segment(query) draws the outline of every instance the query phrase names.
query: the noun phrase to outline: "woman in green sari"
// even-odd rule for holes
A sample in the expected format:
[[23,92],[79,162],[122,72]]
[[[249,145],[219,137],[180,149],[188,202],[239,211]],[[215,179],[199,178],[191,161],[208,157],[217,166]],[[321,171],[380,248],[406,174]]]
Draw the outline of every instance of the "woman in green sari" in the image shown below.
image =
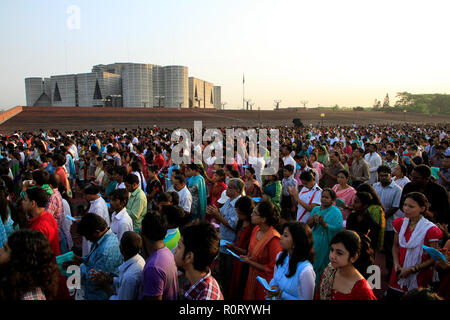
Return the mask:
[[200,173],[203,170],[196,164],[189,164],[186,168],[186,176],[189,177],[188,188],[191,193],[192,197],[191,213],[190,214],[189,221],[199,220],[203,220],[206,214],[207,202],[207,195],[205,179],[203,177]]
[[372,217],[377,223],[380,227],[379,236],[377,242],[373,244],[373,248],[375,252],[379,252],[383,249],[384,241],[384,235],[386,223],[385,218],[384,208],[380,199],[378,195],[372,186],[366,183],[360,185],[357,189],[358,192],[368,192],[372,197],[372,201],[367,209],[367,210]]
[[264,177],[267,179],[265,179],[263,191],[265,198],[272,202],[273,205],[277,208],[278,212],[278,214],[281,210],[280,202],[282,191],[282,185],[280,180],[279,179],[278,174],[274,174],[276,175],[268,175]]
[[308,219],[307,224],[312,228],[314,243],[315,258],[314,260],[313,267],[316,274],[316,288],[317,288],[320,280],[320,276],[329,263],[329,249],[331,240],[335,234],[343,228],[343,219],[342,214],[336,206],[332,205],[336,198],[336,194],[332,189],[326,188],[322,191],[321,198],[321,206],[317,206],[313,208]]

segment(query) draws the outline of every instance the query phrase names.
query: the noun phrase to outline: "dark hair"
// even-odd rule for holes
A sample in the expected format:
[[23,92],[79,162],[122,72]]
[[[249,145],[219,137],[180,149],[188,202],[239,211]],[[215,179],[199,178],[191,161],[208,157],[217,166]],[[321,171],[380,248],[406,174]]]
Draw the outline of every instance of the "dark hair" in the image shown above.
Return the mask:
[[183,237],[184,251],[184,257],[190,252],[192,252],[194,256],[194,261],[193,266],[196,271],[207,272],[211,264],[217,255],[219,250],[220,235],[213,225],[203,220],[202,222],[192,223],[181,229],[181,236]]
[[127,170],[125,166],[115,166],[113,169],[113,173],[115,173],[121,176],[124,180],[127,175]]
[[344,170],[339,170],[337,174],[335,175],[342,174],[347,178],[349,178],[349,172],[347,170],[343,169]]
[[260,201],[257,206],[259,215],[262,218],[266,218],[266,224],[275,228],[278,229],[279,225],[279,219],[277,210],[273,203],[269,201]]
[[66,159],[63,155],[58,153],[53,156],[53,160],[55,161],[57,167],[62,166],[66,163]]
[[423,193],[417,192],[411,192],[407,194],[406,194],[403,199],[403,203],[408,198],[410,198],[419,204],[420,207],[425,207],[426,209],[425,211],[429,209],[429,202],[427,198]]
[[290,171],[288,172],[293,172],[294,170],[294,166],[290,164],[286,165],[282,168],[285,170]]
[[234,170],[230,170],[232,171],[230,172],[232,177],[235,178],[240,178],[240,174],[239,171],[232,169]]
[[[306,260],[313,264],[315,255],[313,239],[313,235],[310,227],[304,223],[300,222],[289,222],[283,225],[282,229],[283,233],[286,227],[291,234],[294,244],[293,249],[293,253],[289,261],[289,271],[286,277],[291,278],[296,272],[297,264]],[[283,250],[275,264],[278,265],[282,265],[288,253],[287,250]]]
[[382,165],[378,167],[377,172],[379,174],[383,172],[385,173],[392,174],[392,172],[391,168],[385,165]]
[[422,178],[426,178],[427,179],[431,177],[431,168],[424,164],[419,164],[421,165],[417,165],[413,170],[420,174]]
[[41,188],[37,187],[33,187],[35,188],[30,188],[26,190],[26,193],[30,201],[35,201],[38,207],[41,208],[45,208],[48,202],[48,195],[46,191]]
[[148,170],[149,170],[154,173],[157,173],[158,171],[158,165],[150,165],[149,167],[148,165]]
[[384,212],[384,207],[378,195],[372,186],[366,183],[364,183],[359,186],[358,187],[356,191],[359,192],[359,191],[366,192],[370,193],[372,197],[372,203],[370,204],[374,204],[380,206],[383,210]]
[[308,182],[313,181],[315,178],[313,173],[311,171],[313,170],[309,170],[307,171],[303,171],[300,175],[300,180],[304,180]]
[[372,242],[370,238],[366,235],[361,233],[358,233],[359,236],[361,241],[361,244],[359,256],[357,260],[353,265],[366,279],[369,275],[367,272],[369,266],[374,264],[374,251],[372,247]]
[[42,186],[49,183],[49,174],[47,171],[43,170],[37,170],[32,172],[32,176],[34,181],[36,181],[36,183],[38,186]]
[[89,183],[84,187],[83,192],[88,195],[95,195],[99,193],[100,192],[100,188],[98,186],[91,183]]
[[22,229],[11,234],[8,239],[7,244],[11,250],[10,259],[2,268],[2,278],[0,281],[0,300],[20,300],[25,292],[35,288],[41,288],[48,300],[56,298],[58,287],[59,273],[55,263],[53,262],[54,256],[49,241],[44,234],[36,230]]
[[157,241],[164,240],[168,228],[168,224],[167,219],[165,215],[161,215],[157,212],[153,211],[149,211],[144,217],[142,221],[142,229],[141,234],[148,239],[152,241]]
[[391,155],[394,159],[395,156],[395,151],[391,150],[387,150],[386,153],[387,154]]
[[165,216],[167,220],[168,224],[168,226],[176,227],[180,226],[184,217],[184,212],[181,207],[180,207],[176,205],[163,205],[161,209],[161,215]]
[[161,192],[157,194],[157,203],[166,202],[172,202],[172,194],[168,192]]
[[347,230],[342,230],[335,234],[330,243],[330,248],[332,244],[342,243],[351,256],[349,257],[355,257],[355,255],[360,253],[361,247],[361,241],[360,237],[355,231]]
[[110,198],[113,199],[119,200],[121,203],[125,201],[125,205],[127,205],[129,198],[129,193],[126,189],[122,188],[118,189],[116,189],[112,191],[109,195]]
[[96,232],[97,231],[101,231],[101,232],[107,229],[108,227],[107,223],[104,218],[94,213],[86,213],[82,218],[79,223],[77,227],[78,233],[83,236],[88,236]]
[[4,186],[0,186],[0,216],[1,220],[3,223],[4,224],[6,223],[9,217],[9,203],[7,198],[8,194],[8,191],[6,187]]
[[373,199],[372,195],[368,192],[359,191],[354,195],[359,199],[362,204],[366,204],[368,207],[373,203]]
[[124,182],[130,184],[130,185],[137,184],[139,186],[140,183],[139,180],[138,176],[134,174],[131,173],[129,174],[125,177]]
[[248,170],[252,175],[253,177],[255,174],[255,169],[251,166],[250,166],[247,168],[245,169]]
[[124,252],[128,255],[132,257],[139,253],[142,248],[143,245],[141,236],[139,234],[132,231],[127,231],[123,233],[120,243]]
[[444,300],[444,299],[430,289],[428,288],[416,288],[405,293],[401,298],[401,300],[410,301],[425,301],[440,300]]
[[176,175],[174,177],[175,180],[179,181],[179,183],[184,184],[186,183],[186,177],[185,179],[184,175],[180,174]]
[[329,188],[324,188],[322,191],[322,195],[324,192],[328,192],[330,195],[332,199],[332,201],[335,201],[337,196],[336,195],[335,191]]
[[[40,164],[37,160],[33,159],[31,159],[27,161],[27,163],[31,168],[38,169],[40,168]],[[42,161],[42,157],[41,155],[41,159]]]
[[52,173],[49,177],[49,183],[52,188],[58,188],[60,184],[60,179],[58,175],[54,173]]
[[175,191],[169,192],[170,196],[171,194],[172,200],[172,204],[176,206],[180,205],[179,204],[179,194]]

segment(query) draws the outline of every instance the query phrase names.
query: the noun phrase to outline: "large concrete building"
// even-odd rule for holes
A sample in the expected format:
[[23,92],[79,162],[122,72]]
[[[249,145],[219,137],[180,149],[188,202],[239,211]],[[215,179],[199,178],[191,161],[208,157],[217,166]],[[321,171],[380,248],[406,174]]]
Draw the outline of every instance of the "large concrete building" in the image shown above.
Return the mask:
[[[221,92],[220,87],[216,86],[212,83],[193,77],[189,77],[189,107],[206,108],[215,108],[220,109],[221,101]],[[219,108],[216,108],[218,104]]]
[[221,100],[221,89],[212,83],[188,76],[188,66],[162,66],[150,64],[134,63],[115,63],[106,65],[102,64],[93,66],[91,73],[59,75],[44,79],[34,77],[25,79],[26,96],[27,106],[60,106],[99,107],[105,106],[124,107],[137,107],[150,108],[154,107],[179,108],[220,108]]

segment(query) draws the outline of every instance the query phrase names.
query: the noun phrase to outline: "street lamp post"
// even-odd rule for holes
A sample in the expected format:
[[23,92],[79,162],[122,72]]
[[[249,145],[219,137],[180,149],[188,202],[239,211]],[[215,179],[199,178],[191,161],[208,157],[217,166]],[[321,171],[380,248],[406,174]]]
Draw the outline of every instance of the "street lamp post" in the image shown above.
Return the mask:
[[403,110],[404,116],[404,122],[406,122],[406,116],[407,110],[405,109]]
[[325,113],[321,113],[320,115],[322,120],[322,126],[323,128],[324,116],[325,118]]

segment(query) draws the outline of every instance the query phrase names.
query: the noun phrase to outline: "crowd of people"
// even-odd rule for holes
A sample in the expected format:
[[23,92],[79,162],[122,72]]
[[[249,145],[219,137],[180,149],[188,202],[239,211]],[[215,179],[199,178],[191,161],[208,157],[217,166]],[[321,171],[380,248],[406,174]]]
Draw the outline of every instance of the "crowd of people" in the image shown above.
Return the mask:
[[[222,165],[216,155],[222,144],[214,144],[211,156],[200,163],[177,163],[172,158],[175,141],[171,141],[171,130],[156,127],[103,131],[86,130],[66,132],[44,130],[0,135],[0,300],[181,300],[347,300],[450,299],[449,224],[450,216],[450,126],[424,125],[359,126],[345,127],[280,127],[279,132],[280,159],[272,158],[270,136],[267,149],[259,150],[255,156],[241,155],[235,147],[234,158],[227,158]],[[370,269],[380,257],[385,261],[384,272],[388,286],[381,297],[374,295]],[[66,286],[72,266],[80,266],[80,286],[73,288]],[[263,175],[264,168],[278,162],[279,171],[271,175]],[[57,259],[68,254],[70,258],[61,264]],[[205,142],[199,147],[203,151],[209,143]]]

